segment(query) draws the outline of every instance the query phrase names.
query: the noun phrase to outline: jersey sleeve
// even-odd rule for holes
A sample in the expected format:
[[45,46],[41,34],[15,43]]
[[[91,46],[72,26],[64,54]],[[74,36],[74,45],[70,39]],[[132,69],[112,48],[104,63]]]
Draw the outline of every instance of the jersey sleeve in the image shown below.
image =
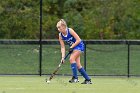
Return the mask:
[[59,33],[60,38],[61,37],[61,33]]

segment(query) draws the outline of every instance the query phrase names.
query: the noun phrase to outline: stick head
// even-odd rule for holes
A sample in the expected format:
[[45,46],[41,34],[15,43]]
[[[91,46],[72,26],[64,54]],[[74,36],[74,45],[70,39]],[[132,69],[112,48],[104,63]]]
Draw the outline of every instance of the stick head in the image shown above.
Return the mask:
[[48,85],[50,82],[49,80],[46,81]]
[[51,81],[46,79],[47,84],[51,83],[49,82]]

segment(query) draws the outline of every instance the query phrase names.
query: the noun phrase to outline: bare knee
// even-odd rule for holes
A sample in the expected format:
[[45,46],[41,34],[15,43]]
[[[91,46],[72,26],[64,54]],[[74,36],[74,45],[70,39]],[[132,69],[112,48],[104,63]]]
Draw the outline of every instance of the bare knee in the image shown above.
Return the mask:
[[74,58],[70,57],[69,61],[71,62],[69,63],[74,63],[75,62]]

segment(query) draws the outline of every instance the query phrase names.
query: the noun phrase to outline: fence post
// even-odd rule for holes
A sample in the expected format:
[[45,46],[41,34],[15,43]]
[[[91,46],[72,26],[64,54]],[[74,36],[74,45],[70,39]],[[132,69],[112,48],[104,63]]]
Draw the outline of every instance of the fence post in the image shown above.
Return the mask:
[[84,68],[86,72],[86,41],[84,41],[85,48],[84,53]]
[[39,42],[40,46],[39,49],[40,47],[39,52],[39,74],[41,77],[42,73],[42,0],[40,0],[40,38]]
[[128,46],[128,62],[127,67],[128,65],[127,70],[127,76],[129,79],[130,75],[130,46],[129,42],[127,42]]

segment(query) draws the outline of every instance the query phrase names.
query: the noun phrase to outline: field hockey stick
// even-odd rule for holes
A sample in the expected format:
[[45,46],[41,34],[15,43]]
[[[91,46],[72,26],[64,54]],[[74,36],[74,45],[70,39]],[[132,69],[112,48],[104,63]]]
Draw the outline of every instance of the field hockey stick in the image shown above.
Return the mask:
[[[51,80],[56,74],[60,68],[62,64],[62,61],[61,61],[58,66],[55,70],[51,75],[48,81],[46,78],[46,81],[48,84]],[[65,61],[66,59],[69,55],[70,54],[72,53],[70,51],[64,58]]]

